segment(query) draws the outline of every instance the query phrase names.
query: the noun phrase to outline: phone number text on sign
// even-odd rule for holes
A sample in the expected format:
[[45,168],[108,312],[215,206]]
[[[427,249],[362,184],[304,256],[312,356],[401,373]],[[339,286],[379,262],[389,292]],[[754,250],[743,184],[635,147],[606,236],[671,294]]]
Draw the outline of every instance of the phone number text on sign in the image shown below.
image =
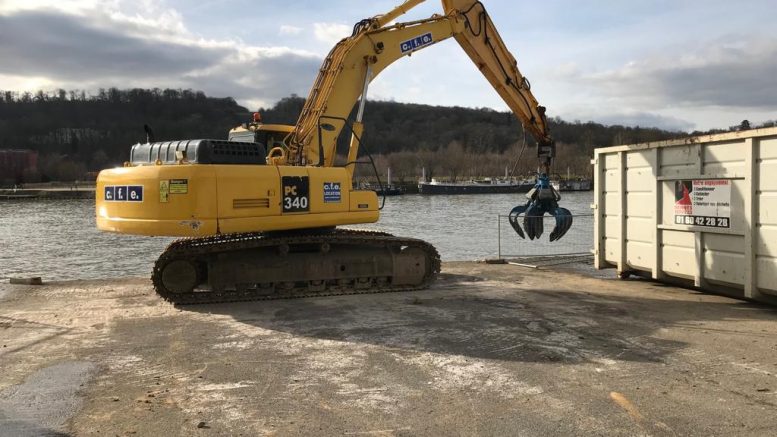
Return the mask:
[[708,217],[698,216],[687,216],[675,215],[675,224],[698,226],[702,226],[726,228],[730,228],[730,222],[729,218]]
[[699,180],[681,180],[675,181],[675,191],[674,220],[675,224],[723,228],[730,228],[731,181],[727,179],[703,179]]

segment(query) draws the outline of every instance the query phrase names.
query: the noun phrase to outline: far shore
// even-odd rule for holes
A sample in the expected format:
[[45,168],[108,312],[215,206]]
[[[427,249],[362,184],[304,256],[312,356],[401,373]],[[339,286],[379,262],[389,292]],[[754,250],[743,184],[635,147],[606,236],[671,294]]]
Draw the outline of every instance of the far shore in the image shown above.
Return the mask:
[[10,188],[0,189],[0,200],[25,200],[48,199],[91,199],[95,198],[95,185],[90,185],[73,184],[69,185],[63,185],[34,188]]

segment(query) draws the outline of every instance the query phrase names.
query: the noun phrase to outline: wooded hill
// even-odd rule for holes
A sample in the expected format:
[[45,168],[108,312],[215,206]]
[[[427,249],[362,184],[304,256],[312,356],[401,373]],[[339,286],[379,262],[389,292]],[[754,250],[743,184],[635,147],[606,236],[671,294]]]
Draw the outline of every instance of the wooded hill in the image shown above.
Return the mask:
[[232,99],[206,97],[204,93],[187,90],[158,89],[148,90],[141,89],[121,90],[114,88],[100,91],[95,95],[88,95],[84,92],[59,90],[55,93],[18,94],[11,92],[0,92],[0,148],[31,149],[39,152],[39,176],[43,181],[80,179],[86,171],[94,171],[127,161],[131,145],[145,140],[143,125],[147,123],[152,126],[158,139],[213,138],[225,138],[227,130],[245,119],[247,111]]
[[[477,109],[400,103],[385,101],[367,101],[364,118],[365,129],[363,139],[372,154],[381,155],[379,168],[389,166],[400,182],[417,178],[423,166],[428,176],[440,176],[454,180],[461,178],[504,175],[506,166],[513,175],[531,175],[536,169],[536,142],[527,131],[525,136],[526,146],[524,152],[524,131],[518,119],[511,112],[501,112],[486,108]],[[590,172],[590,161],[595,147],[629,144],[673,138],[688,134],[652,128],[617,126],[606,126],[595,122],[571,123],[556,118],[549,120],[551,132],[557,144],[558,154],[555,172],[566,173],[568,168],[573,175],[588,176]],[[265,122],[294,123],[304,104],[304,99],[294,95],[280,101],[271,108],[261,108]],[[341,135],[338,151],[347,150],[348,135]],[[372,171],[362,171],[362,175],[367,175]]]
[[[67,91],[27,93],[0,92],[0,148],[33,149],[40,153],[39,175],[30,175],[30,179],[55,180],[77,180],[83,173],[119,164],[127,159],[131,145],[145,140],[143,125],[147,123],[153,127],[158,141],[195,138],[225,138],[229,129],[249,119],[251,111],[237,104],[234,99],[209,97],[200,91],[167,89],[135,89],[123,90],[112,88],[90,95],[82,91]],[[516,174],[530,172],[534,165],[534,140],[527,134],[525,151],[521,154],[524,136],[522,126],[512,114],[492,110],[434,106],[369,100],[366,108],[364,140],[372,155],[383,155],[378,160],[397,169],[397,177],[413,178],[423,165],[432,174],[451,177],[501,175],[505,166],[512,166],[520,154],[522,159]],[[558,170],[564,173],[569,166],[574,174],[587,175],[593,148],[658,140],[686,135],[652,128],[601,125],[597,123],[571,123],[555,118],[550,121],[551,130],[559,148]],[[304,98],[293,95],[262,111],[264,122],[294,124],[304,103]],[[347,134],[340,139],[347,142]]]

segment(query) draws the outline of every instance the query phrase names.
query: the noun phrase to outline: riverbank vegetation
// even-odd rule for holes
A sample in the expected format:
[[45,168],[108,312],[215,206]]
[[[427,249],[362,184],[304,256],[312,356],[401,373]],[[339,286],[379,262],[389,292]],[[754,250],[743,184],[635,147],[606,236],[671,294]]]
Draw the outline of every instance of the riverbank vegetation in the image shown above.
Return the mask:
[[[225,138],[228,130],[249,119],[252,111],[237,104],[233,98],[210,97],[199,91],[172,89],[122,89],[109,88],[91,94],[81,90],[30,93],[0,92],[0,149],[30,149],[38,152],[38,169],[23,174],[27,182],[81,179],[103,168],[118,165],[127,160],[131,144],[145,141],[144,124],[152,125],[158,140],[201,138]],[[506,169],[513,175],[530,174],[535,165],[535,143],[512,114],[483,108],[446,107],[370,100],[365,115],[364,145],[374,156],[382,174],[389,165],[398,181],[416,180],[424,167],[428,176],[440,176],[452,179],[503,175]],[[687,135],[649,127],[607,126],[593,122],[565,121],[554,117],[549,123],[558,147],[557,173],[587,176],[590,171],[590,158],[595,147],[653,141]],[[261,111],[265,122],[294,124],[305,101],[302,97],[292,95]],[[340,151],[345,151],[349,135],[341,135]],[[361,174],[372,174],[363,167]]]

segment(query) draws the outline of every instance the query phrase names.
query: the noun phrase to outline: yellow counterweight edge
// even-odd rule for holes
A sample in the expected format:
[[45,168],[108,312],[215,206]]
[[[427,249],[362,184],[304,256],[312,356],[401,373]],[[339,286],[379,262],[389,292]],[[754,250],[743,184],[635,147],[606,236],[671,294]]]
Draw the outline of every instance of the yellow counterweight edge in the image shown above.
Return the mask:
[[[97,181],[96,222],[98,229],[111,232],[152,236],[202,237],[222,233],[269,231],[327,227],[377,222],[379,216],[375,192],[350,190],[342,193],[344,203],[338,208],[312,200],[310,212],[281,214],[280,173],[292,172],[289,168],[279,169],[273,166],[193,165],[154,165],[119,168],[101,171]],[[325,181],[339,180],[346,191],[346,168],[302,167],[293,171],[309,175],[311,183],[321,184]],[[233,209],[234,200],[263,201],[266,206],[239,210]],[[127,190],[142,186],[142,198],[134,201],[126,200]],[[106,191],[114,190],[115,197],[119,186],[124,188],[122,199],[107,200]],[[178,181],[176,190],[171,190],[172,181]],[[318,187],[310,193],[322,191]],[[182,180],[185,189],[181,190]]]

